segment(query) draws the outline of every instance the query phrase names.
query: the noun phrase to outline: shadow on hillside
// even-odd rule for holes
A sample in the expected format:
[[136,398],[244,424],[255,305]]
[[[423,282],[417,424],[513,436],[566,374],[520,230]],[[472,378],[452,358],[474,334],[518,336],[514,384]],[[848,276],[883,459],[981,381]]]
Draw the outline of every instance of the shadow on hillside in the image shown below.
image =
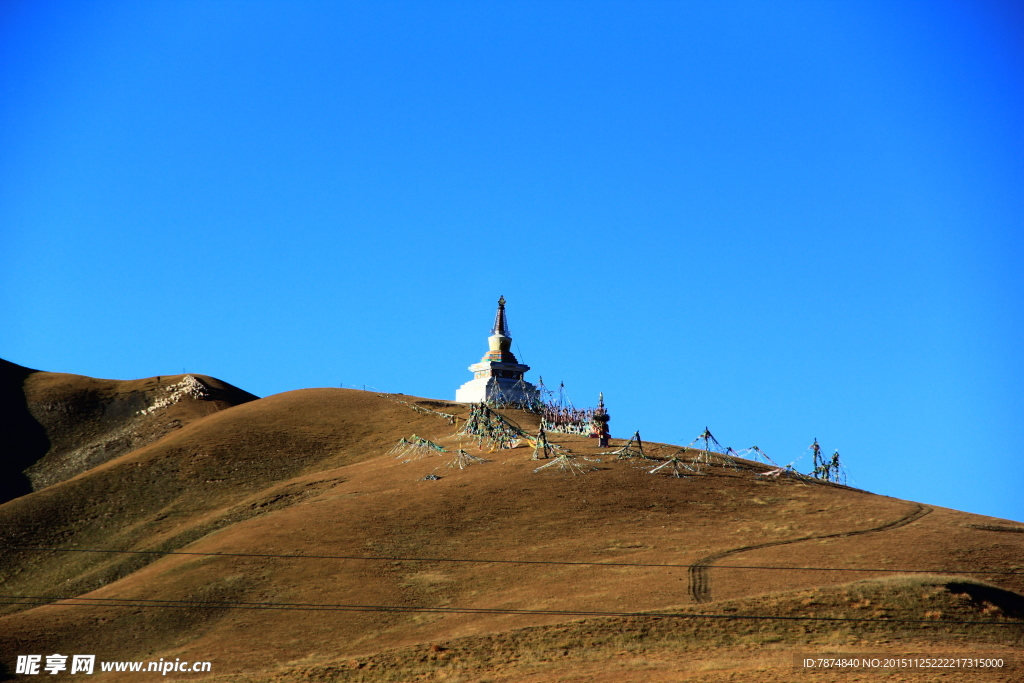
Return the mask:
[[976,603],[980,605],[987,602],[998,607],[1007,616],[1013,618],[1024,618],[1024,597],[1016,593],[991,586],[975,583],[955,582],[947,584],[947,589],[953,594],[966,594]]
[[23,388],[24,381],[36,371],[0,359],[0,435],[4,442],[3,454],[0,458],[0,504],[31,492],[32,488],[29,479],[23,474],[24,470],[44,456],[50,450],[50,443],[43,426],[30,414]]

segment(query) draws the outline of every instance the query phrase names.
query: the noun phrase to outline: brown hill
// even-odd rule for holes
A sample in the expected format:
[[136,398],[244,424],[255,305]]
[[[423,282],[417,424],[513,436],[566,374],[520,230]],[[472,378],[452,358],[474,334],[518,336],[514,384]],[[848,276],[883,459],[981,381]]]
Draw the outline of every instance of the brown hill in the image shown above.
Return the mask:
[[0,430],[6,441],[0,466],[0,502],[52,485],[154,441],[196,419],[231,406],[254,400],[256,396],[214,378],[192,375],[165,376],[133,381],[106,380],[70,374],[41,372],[0,360]]
[[[794,652],[1018,652],[1024,613],[1024,525],[792,478],[764,479],[745,461],[685,479],[649,474],[639,461],[600,456],[592,439],[555,434],[553,439],[597,469],[578,476],[536,473],[528,446],[482,454],[456,432],[468,414],[468,406],[342,389],[309,389],[271,396],[196,417],[158,438],[69,478],[0,505],[1,580],[6,602],[0,617],[0,659],[10,667],[16,654],[94,653],[98,660],[211,661],[211,677],[235,680],[646,680],[790,680]],[[463,469],[446,466],[452,453],[398,459],[386,453],[399,440],[413,434],[490,459]],[[895,672],[887,680],[936,680],[930,672]],[[526,429],[537,429],[535,416],[509,412]],[[677,448],[651,443],[648,453],[665,457]],[[877,680],[854,672],[832,680]],[[104,679],[132,678],[132,673],[106,673]],[[980,680],[1015,680],[986,672]],[[860,621],[806,621],[806,616]],[[957,671],[958,681],[976,675]]]

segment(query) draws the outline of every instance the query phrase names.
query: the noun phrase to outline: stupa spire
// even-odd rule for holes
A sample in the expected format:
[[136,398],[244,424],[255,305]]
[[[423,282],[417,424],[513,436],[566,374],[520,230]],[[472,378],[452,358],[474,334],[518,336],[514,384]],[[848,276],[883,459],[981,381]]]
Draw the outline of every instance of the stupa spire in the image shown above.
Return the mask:
[[496,314],[494,325],[492,329],[492,334],[500,334],[509,337],[505,311],[505,304],[506,302],[502,294],[498,301],[498,308]]

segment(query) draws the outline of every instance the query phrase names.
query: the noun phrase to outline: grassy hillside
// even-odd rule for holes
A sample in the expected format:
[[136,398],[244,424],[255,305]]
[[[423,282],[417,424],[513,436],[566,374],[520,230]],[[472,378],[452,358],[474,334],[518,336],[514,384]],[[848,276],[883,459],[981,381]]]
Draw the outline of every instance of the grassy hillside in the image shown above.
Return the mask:
[[[593,439],[551,435],[593,470],[578,476],[538,473],[528,445],[487,453],[457,434],[469,407],[410,397],[340,389],[308,389],[222,406],[191,418],[120,455],[0,506],[0,540],[3,550],[0,573],[4,595],[46,598],[8,601],[0,613],[0,653],[90,652],[105,660],[177,659],[214,661],[211,680],[676,680],[742,673],[744,680],[789,680],[790,669],[753,667],[755,650],[785,659],[803,647],[955,647],[1008,651],[1020,646],[1024,574],[1024,525],[792,478],[764,479],[745,461],[688,478],[649,474],[640,461],[601,456]],[[412,433],[490,460],[461,469],[447,466],[452,454],[395,458],[386,451]],[[684,614],[869,617],[870,622],[666,618],[648,614],[667,611]],[[66,435],[63,450],[51,451],[53,470],[82,450]],[[172,404],[145,414],[159,424],[184,406]],[[536,430],[535,416],[507,412],[527,430]],[[648,454],[664,457],[678,448],[649,443]],[[949,625],[949,621],[1007,622],[1016,626]],[[206,387],[229,387],[203,377]]]
[[0,424],[5,442],[0,468],[0,502],[52,485],[154,441],[194,420],[222,409],[256,399],[252,394],[210,377],[187,375],[167,376],[131,381],[105,380],[70,374],[41,372],[0,360]]

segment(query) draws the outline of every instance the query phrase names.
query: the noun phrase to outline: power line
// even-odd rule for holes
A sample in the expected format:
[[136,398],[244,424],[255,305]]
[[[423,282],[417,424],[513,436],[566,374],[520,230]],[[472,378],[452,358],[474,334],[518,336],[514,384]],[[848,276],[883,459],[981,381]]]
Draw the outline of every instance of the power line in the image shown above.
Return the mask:
[[[491,608],[425,607],[390,605],[359,605],[316,603],[291,603],[138,599],[0,595],[0,604],[60,606],[188,608],[314,611],[346,611],[414,613],[491,614],[598,617],[634,617],[696,619],[732,619],[790,621],[865,622],[942,625],[1020,626],[1020,622],[968,621],[917,619],[903,619],[803,616],[691,613],[681,612],[621,612],[599,611],[509,609]],[[34,602],[10,602],[10,600],[34,600],[38,601],[75,600],[80,602]]]
[[671,568],[687,569],[697,567],[703,569],[735,569],[758,570],[854,572],[893,573],[915,573],[930,574],[941,573],[1024,576],[1024,571],[927,569],[805,567],[777,566],[703,565],[668,563],[595,562],[578,561],[498,559],[488,558],[478,559],[468,558],[364,556],[284,554],[244,553],[210,553],[186,551],[160,551],[126,550],[0,546],[0,550],[46,551],[52,552],[118,554],[200,556],[209,557],[238,557],[284,559],[310,559],[333,560],[427,562],[498,564],[553,565],[608,567]]

